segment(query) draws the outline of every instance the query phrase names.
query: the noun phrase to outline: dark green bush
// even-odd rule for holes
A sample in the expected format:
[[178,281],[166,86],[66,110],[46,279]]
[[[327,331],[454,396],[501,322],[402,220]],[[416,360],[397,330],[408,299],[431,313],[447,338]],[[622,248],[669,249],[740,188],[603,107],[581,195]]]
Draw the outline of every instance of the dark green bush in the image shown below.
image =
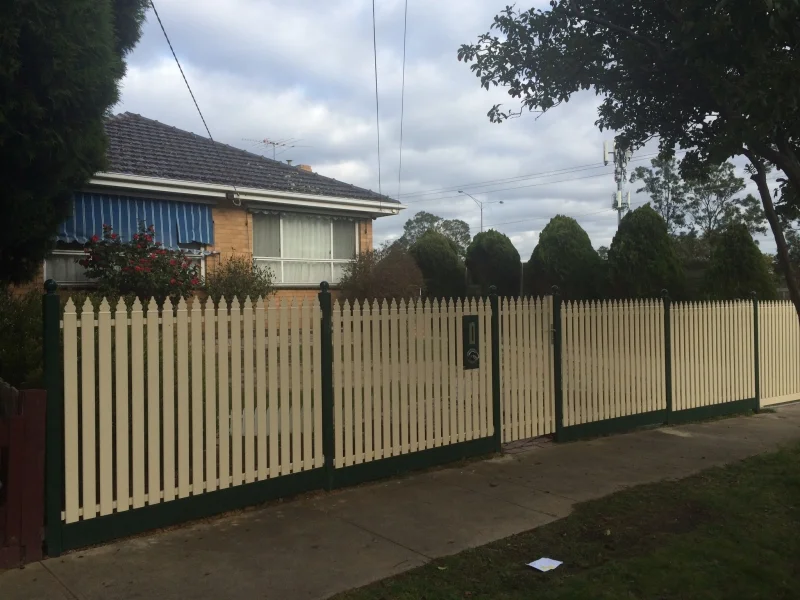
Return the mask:
[[410,249],[410,252],[423,275],[426,293],[430,298],[456,298],[464,296],[466,288],[466,272],[465,267],[458,255],[453,243],[440,233],[431,230],[422,235]]
[[265,267],[258,266],[251,260],[243,256],[234,255],[215,267],[212,271],[207,274],[205,281],[205,290],[208,296],[217,304],[223,295],[228,302],[236,298],[242,303],[248,296],[253,300],[261,297],[266,298],[274,292],[272,271]]
[[42,344],[42,316],[41,293],[35,290],[22,295],[14,295],[9,288],[3,286],[0,290],[0,379],[18,388],[28,388],[41,387],[43,383]]
[[520,292],[521,263],[519,253],[506,235],[494,230],[479,233],[475,236],[467,249],[466,256],[466,263],[472,282],[480,286],[481,294],[488,295],[490,285],[495,285],[500,296],[517,296]]
[[745,224],[734,224],[729,225],[715,237],[711,253],[711,258],[706,278],[706,293],[709,298],[725,300],[747,298],[754,291],[760,299],[776,299],[777,291],[768,259],[760,250],[750,234]]
[[345,299],[351,301],[395,300],[415,298],[424,293],[425,285],[423,276],[413,257],[400,245],[392,245],[387,248],[358,254],[345,268],[340,284],[341,296]]
[[593,247],[588,235],[575,219],[557,214],[543,229],[529,261],[524,267],[524,292],[529,295],[544,295],[550,293],[554,285],[558,286],[563,297],[567,299],[584,299],[598,296],[603,269],[603,262]]

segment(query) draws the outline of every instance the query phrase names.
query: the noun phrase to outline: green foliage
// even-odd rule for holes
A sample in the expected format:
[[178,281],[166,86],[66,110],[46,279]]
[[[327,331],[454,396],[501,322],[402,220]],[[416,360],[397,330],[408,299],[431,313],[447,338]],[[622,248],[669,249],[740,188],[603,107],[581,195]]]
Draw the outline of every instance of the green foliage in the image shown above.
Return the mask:
[[[776,167],[786,176],[778,191],[778,209],[796,207],[800,201],[800,105],[796,83],[800,77],[800,55],[797,51],[800,4],[797,0],[745,0],[712,2],[697,0],[661,3],[644,0],[610,2],[606,0],[551,0],[549,8],[521,10],[509,5],[493,20],[492,31],[480,36],[476,43],[461,45],[457,58],[473,63],[471,67],[483,87],[504,86],[515,102],[521,102],[520,110],[491,107],[488,117],[498,122],[527,110],[540,113],[569,100],[573,94],[592,88],[601,99],[596,124],[601,128],[619,132],[616,139],[618,150],[635,150],[656,137],[663,153],[668,155],[678,147],[687,150],[680,167],[685,178],[743,153],[761,173],[760,199],[771,220],[775,220],[769,188],[763,181],[764,168]],[[776,244],[781,245],[782,231],[775,229]],[[793,277],[786,273],[791,288],[797,284]],[[800,297],[794,299],[800,315]]]
[[706,281],[708,297],[716,299],[737,299],[749,297],[751,292],[756,292],[759,299],[776,299],[777,293],[769,264],[752,238],[746,226],[741,223],[734,223],[727,226],[717,237],[711,255],[711,259]]
[[643,184],[636,192],[644,192],[648,194],[651,200],[651,205],[654,209],[664,220],[670,233],[673,233],[686,225],[686,187],[679,173],[678,165],[674,157],[661,155],[651,160],[651,168],[639,166],[632,172],[630,179],[631,183],[641,179]]
[[716,234],[732,223],[744,223],[752,234],[767,232],[764,214],[759,201],[751,195],[740,197],[739,193],[745,189],[744,180],[735,175],[733,163],[726,162],[720,165],[706,168],[700,176],[687,182],[688,190],[687,212],[690,216],[692,225],[703,236],[708,237]]
[[466,222],[456,219],[448,220],[421,210],[405,223],[403,236],[397,241],[407,249],[414,245],[421,236],[431,230],[440,233],[451,242],[458,256],[463,259],[466,253],[466,249],[470,242],[470,231],[469,226]]
[[42,324],[42,314],[41,293],[33,290],[23,295],[13,295],[8,287],[2,286],[0,290],[0,378],[15,387],[20,388],[40,387],[43,383]]
[[659,297],[663,289],[667,288],[674,298],[681,298],[684,293],[684,280],[680,264],[667,231],[666,224],[659,214],[647,204],[627,214],[622,220],[614,237],[608,254],[609,276],[612,294],[621,297]]
[[559,215],[550,220],[542,231],[529,261],[524,267],[524,294],[543,295],[551,293],[552,285],[557,285],[565,299],[578,299],[595,297],[599,291],[598,286],[602,271],[602,261],[593,247],[586,231],[572,218]]
[[442,234],[431,230],[422,235],[409,250],[423,276],[427,295],[433,298],[453,298],[462,297],[465,292],[465,279],[466,275],[465,266],[453,247],[453,243]]
[[520,255],[508,237],[501,233],[493,230],[476,234],[466,251],[466,265],[469,271],[472,281],[480,286],[482,295],[488,295],[490,285],[496,285],[499,296],[518,296],[520,292]]
[[346,266],[340,285],[342,297],[350,301],[375,301],[408,299],[418,297],[426,290],[423,274],[412,256],[402,246],[393,245],[379,250],[360,253]]
[[234,255],[215,267],[212,271],[207,274],[205,282],[205,291],[217,306],[223,296],[229,304],[234,298],[238,298],[242,304],[248,296],[253,300],[260,297],[265,299],[274,292],[273,279],[273,274],[270,269],[258,266],[251,260],[241,256]]
[[683,297],[688,300],[699,300],[705,297],[707,271],[708,271],[711,253],[711,243],[709,239],[698,235],[695,229],[688,232],[682,232],[678,235],[672,235],[672,244],[684,275],[685,284]]
[[85,246],[85,258],[78,263],[85,268],[87,276],[97,282],[100,293],[107,296],[133,295],[139,297],[145,303],[153,296],[160,305],[168,296],[174,304],[189,295],[201,285],[198,267],[181,251],[164,249],[159,242],[154,242],[154,229],[152,225],[146,228],[142,222],[130,241],[123,242],[110,226],[103,225],[104,235],[102,239],[95,235]]
[[0,205],[4,228],[0,249],[0,282],[23,282],[36,274],[49,250],[58,225],[68,214],[72,192],[82,187],[91,176],[105,167],[104,117],[119,99],[118,84],[125,71],[124,57],[139,39],[147,0],[75,0],[60,2],[31,0],[3,3],[1,8],[0,63],[0,179],[3,183]]

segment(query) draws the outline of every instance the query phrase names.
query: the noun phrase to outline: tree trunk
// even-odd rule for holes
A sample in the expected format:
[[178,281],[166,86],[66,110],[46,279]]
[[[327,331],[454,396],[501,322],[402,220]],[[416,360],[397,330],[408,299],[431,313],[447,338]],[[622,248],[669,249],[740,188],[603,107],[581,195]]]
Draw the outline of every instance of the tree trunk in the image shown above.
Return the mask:
[[791,265],[788,248],[782,228],[777,216],[766,179],[766,170],[762,162],[746,151],[745,153],[757,171],[751,178],[757,185],[766,217],[772,231],[777,246],[778,261],[786,281],[790,298],[794,305],[800,323],[800,286]]

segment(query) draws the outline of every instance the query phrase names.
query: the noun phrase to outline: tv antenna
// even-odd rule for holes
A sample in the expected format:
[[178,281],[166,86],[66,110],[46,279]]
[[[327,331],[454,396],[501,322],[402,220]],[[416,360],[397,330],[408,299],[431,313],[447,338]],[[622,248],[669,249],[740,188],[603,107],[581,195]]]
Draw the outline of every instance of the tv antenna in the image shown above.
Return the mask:
[[615,141],[605,141],[604,146],[603,155],[604,165],[609,165],[609,156],[611,156],[614,164],[614,177],[617,184],[617,189],[613,197],[612,206],[618,213],[618,225],[625,213],[630,210],[630,191],[624,192],[624,185],[627,177],[626,168],[632,156],[632,150],[617,149]]
[[303,139],[292,138],[278,139],[262,138],[264,139],[253,139],[243,138],[243,141],[247,141],[264,147],[268,149],[272,148],[272,159],[274,160],[283,153],[293,148],[310,147],[312,146],[301,145],[297,144]]

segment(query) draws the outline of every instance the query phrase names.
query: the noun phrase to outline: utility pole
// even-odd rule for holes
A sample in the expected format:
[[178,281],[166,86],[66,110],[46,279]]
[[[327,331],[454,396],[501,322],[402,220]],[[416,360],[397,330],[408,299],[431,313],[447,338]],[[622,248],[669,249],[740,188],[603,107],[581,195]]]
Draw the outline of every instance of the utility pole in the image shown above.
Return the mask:
[[483,205],[484,203],[478,200],[470,194],[462,190],[458,190],[458,193],[465,195],[469,197],[479,206],[480,212],[480,232],[483,232]]
[[629,150],[624,151],[617,149],[614,141],[610,142],[606,141],[604,144],[604,163],[607,167],[609,163],[609,155],[613,156],[614,168],[614,177],[617,184],[617,189],[613,197],[612,206],[618,213],[618,226],[621,221],[625,213],[630,210],[630,191],[624,192],[624,186],[627,176],[626,167],[633,153]]

